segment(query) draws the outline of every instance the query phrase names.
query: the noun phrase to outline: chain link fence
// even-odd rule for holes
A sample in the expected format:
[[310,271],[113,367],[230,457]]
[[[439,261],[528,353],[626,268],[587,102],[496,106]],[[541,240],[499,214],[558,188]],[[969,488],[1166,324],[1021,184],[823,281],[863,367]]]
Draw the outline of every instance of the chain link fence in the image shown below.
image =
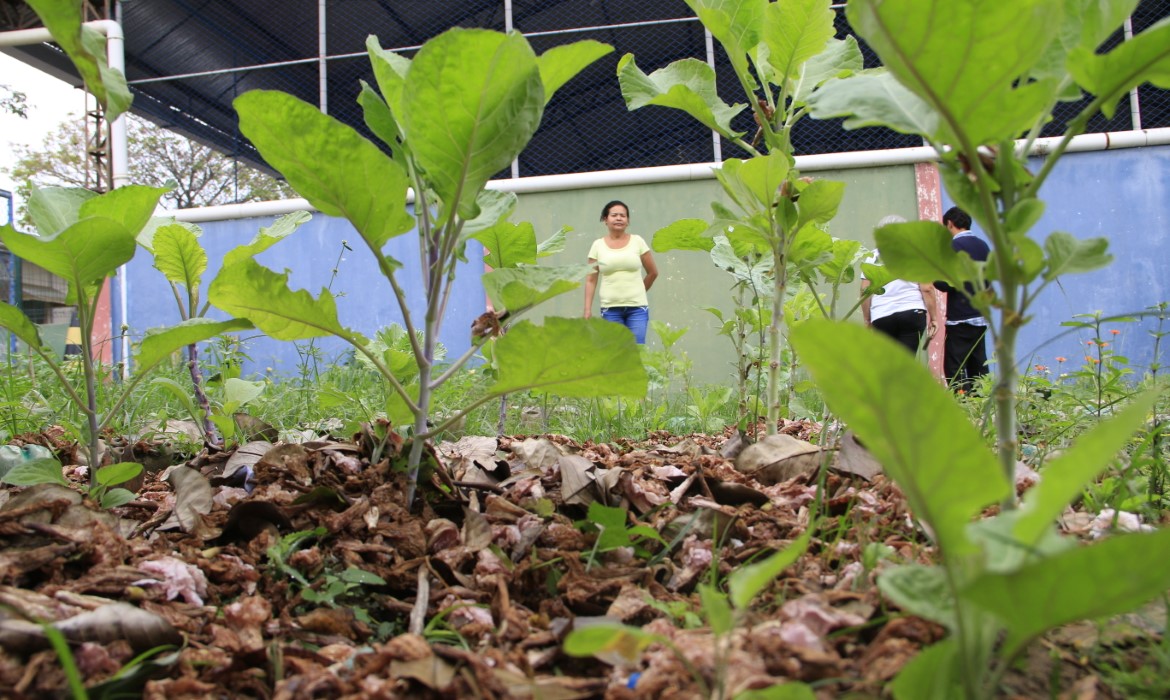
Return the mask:
[[[270,0],[226,3],[188,0],[153,0],[123,4],[123,19],[129,47],[127,74],[136,93],[136,109],[162,124],[254,163],[260,159],[238,130],[231,99],[256,88],[283,90],[321,107],[332,116],[366,132],[357,98],[362,80],[374,84],[365,49],[366,37],[376,35],[384,48],[410,55],[424,42],[452,26],[515,29],[527,35],[537,53],[587,37],[613,45],[616,50],[572,79],[547,106],[541,127],[516,164],[499,177],[527,176],[707,162],[717,159],[716,137],[681,111],[656,107],[627,112],[616,78],[616,62],[627,53],[635,54],[639,67],[648,73],[685,57],[713,63],[723,100],[732,103],[744,101],[727,58],[716,42],[710,52],[706,33],[682,0],[511,0],[461,0],[457,2],[358,0]],[[793,143],[799,155],[921,146],[918,138],[875,127],[846,132],[837,120],[803,120],[794,128]],[[1108,120],[1098,116],[1090,125],[1089,131],[1113,131],[1170,126],[1170,91],[1144,86]],[[1130,31],[1137,33],[1170,15],[1170,0],[1143,0],[1132,17]],[[1064,104],[1042,135],[1057,135],[1084,102]],[[749,109],[732,122],[736,129],[753,134],[755,126]],[[838,38],[851,33],[842,8],[836,8]],[[745,154],[725,140],[719,145],[722,158]],[[867,68],[879,65],[873,50],[861,42]],[[1124,32],[1118,32],[1109,43],[1124,41]]]

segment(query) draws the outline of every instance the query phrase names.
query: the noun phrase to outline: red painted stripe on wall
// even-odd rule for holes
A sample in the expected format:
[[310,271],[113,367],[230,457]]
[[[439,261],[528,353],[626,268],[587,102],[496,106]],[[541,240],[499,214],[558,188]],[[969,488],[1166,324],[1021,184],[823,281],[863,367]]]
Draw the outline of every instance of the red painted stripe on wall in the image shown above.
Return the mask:
[[[915,178],[919,220],[940,222],[942,217],[942,194],[940,176],[935,163],[917,163],[915,167]],[[929,367],[934,375],[941,380],[943,375],[943,351],[945,339],[945,331],[946,295],[935,290],[937,307],[943,318],[937,319],[938,331],[926,348]]]

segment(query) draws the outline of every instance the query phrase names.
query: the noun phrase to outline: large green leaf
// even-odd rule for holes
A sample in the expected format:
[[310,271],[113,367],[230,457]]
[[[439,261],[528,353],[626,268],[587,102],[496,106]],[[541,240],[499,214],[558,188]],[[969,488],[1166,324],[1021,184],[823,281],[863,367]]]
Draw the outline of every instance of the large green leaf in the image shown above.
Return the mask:
[[769,49],[769,62],[774,71],[774,82],[778,84],[798,80],[801,76],[804,64],[824,50],[835,34],[834,22],[835,13],[824,0],[780,0],[774,3],[768,3],[764,18],[764,37]]
[[808,224],[825,224],[835,217],[844,195],[845,183],[826,180],[815,180],[802,190],[796,203],[799,216],[797,227],[802,227]]
[[156,231],[153,242],[154,250],[154,265],[170,282],[180,285],[189,290],[198,290],[202,275],[207,267],[207,256],[194,234],[186,227],[176,224],[171,224],[160,228]]
[[542,117],[545,95],[536,58],[527,41],[519,33],[506,35],[486,30],[454,28],[427,42],[416,56],[406,77],[401,120],[413,153],[426,173],[426,177],[448,210],[455,209],[465,220],[477,216],[476,197],[488,179],[510,164],[532,137]]
[[920,652],[903,667],[890,685],[895,700],[949,700],[966,696],[959,661],[960,646],[956,637],[951,637],[926,648]]
[[557,90],[592,63],[613,51],[613,46],[592,40],[584,40],[552,48],[538,57],[538,66],[545,93],[545,105],[549,102]]
[[978,431],[952,397],[914,357],[890,339],[860,326],[813,320],[793,328],[791,340],[803,363],[809,368],[829,407],[846,421],[904,492],[914,513],[933,528],[944,556],[963,552],[972,546],[965,531],[966,523],[988,505],[1009,495],[1011,487]]
[[729,106],[720,99],[716,90],[715,71],[706,63],[696,59],[684,59],[673,63],[648,75],[639,69],[632,54],[626,54],[619,62],[617,69],[620,87],[628,109],[633,110],[650,105],[669,107],[684,111],[706,126],[729,138],[738,138],[744,133],[731,130],[730,122],[746,105],[740,104]]
[[171,225],[177,225],[187,229],[197,238],[202,236],[202,229],[196,224],[188,222],[179,222],[174,216],[152,216],[145,226],[137,232],[136,237],[138,244],[153,254],[154,250],[154,236],[159,229]]
[[803,268],[814,267],[831,260],[833,241],[831,236],[826,232],[813,226],[805,226],[795,234],[788,248],[788,262]]
[[704,235],[708,229],[708,223],[700,219],[680,219],[656,231],[652,240],[652,247],[654,252],[665,253],[673,250],[696,251],[710,251],[715,244],[713,239]]
[[396,161],[401,165],[405,162],[404,158],[400,160],[399,155],[402,148],[401,141],[401,134],[398,124],[383,98],[375,92],[371,86],[362,81],[362,87],[358,100],[363,112],[363,121],[373,134],[383,142],[391,146]]
[[44,187],[34,189],[30,197],[27,208],[29,216],[41,236],[50,237],[76,223],[80,218],[80,210],[85,201],[97,196],[97,193],[82,188]]
[[540,241],[537,247],[537,257],[541,258],[550,256],[564,251],[567,243],[567,234],[573,230],[570,226],[563,226],[543,241]]
[[484,262],[495,269],[510,268],[526,265],[535,265],[537,261],[537,243],[532,223],[524,222],[518,224],[506,221],[501,221],[495,225],[471,236],[482,243],[485,248]]
[[158,188],[136,185],[128,185],[86,200],[80,205],[79,218],[101,217],[118,221],[137,236],[146,226],[155,212],[160,198],[169,188]]
[[963,268],[952,245],[952,237],[946,229],[934,222],[907,222],[887,225],[874,231],[875,241],[881,253],[882,262],[896,278],[917,282],[945,281],[955,287],[960,287],[963,280]]
[[1026,547],[1033,546],[1044,532],[1051,530],[1053,524],[1070,502],[1077,497],[1092,479],[1110,465],[1114,457],[1125,445],[1130,435],[1144,423],[1158,397],[1157,389],[1152,389],[1138,396],[1113,418],[1099,423],[1089,432],[1080,436],[1057,457],[1046,463],[1041,481],[1026,493],[1018,513],[1014,529],[1015,538]]
[[249,259],[223,268],[209,286],[209,300],[213,305],[239,318],[246,318],[266,334],[278,340],[296,340],[333,335],[352,341],[358,336],[342,326],[338,320],[335,299],[327,289],[323,289],[319,299],[315,299],[305,290],[292,291],[287,285],[288,273],[279,274]]
[[860,241],[844,239],[833,239],[831,259],[820,265],[818,269],[827,280],[851,283],[855,276],[854,262],[861,247]]
[[497,269],[483,276],[482,281],[486,292],[497,310],[507,309],[515,313],[531,307],[543,301],[580,287],[582,282],[592,271],[592,266],[584,264],[566,266],[509,268]]
[[1170,555],[1170,528],[1151,534],[1133,534],[1116,536],[1092,545],[1073,549],[1044,559],[1006,575],[990,574],[975,579],[961,595],[997,615],[1009,632],[1004,653],[1009,656],[1036,636],[1051,628],[1081,619],[1092,619],[1126,612],[1164,593],[1170,586],[1170,568],[1150,563],[1164,562]]
[[860,266],[865,279],[869,281],[873,292],[866,288],[865,293],[872,295],[883,294],[885,286],[898,278],[883,265],[876,265],[863,262]]
[[1053,232],[1045,241],[1044,247],[1047,252],[1047,268],[1044,273],[1045,280],[1052,281],[1063,275],[1090,272],[1105,267],[1112,262],[1113,256],[1107,253],[1108,242],[1107,238],[1078,239],[1070,234],[1062,232]]
[[0,326],[15,334],[17,338],[30,347],[39,349],[44,347],[37,327],[19,308],[0,301]]
[[932,137],[939,132],[939,115],[924,101],[903,85],[890,73],[882,70],[860,73],[847,78],[830,80],[808,98],[811,114],[818,119],[844,117],[843,126],[849,130],[870,126],[884,126],[899,132]]
[[10,226],[0,227],[0,239],[13,254],[37,265],[68,281],[73,289],[80,285],[89,286],[99,282],[116,271],[118,267],[132,259],[137,245],[134,234],[117,221],[105,218],[87,218],[76,222],[53,237],[45,238],[18,233]]
[[[1138,0],[1064,0],[1065,7],[1060,30],[1043,55],[1032,68],[1030,75],[1039,79],[1065,79],[1069,77],[1066,65],[1069,55],[1081,48],[1094,51],[1116,30],[1138,5]],[[1066,99],[1078,99],[1082,92],[1073,84],[1067,94],[1062,96]]]
[[927,566],[916,564],[909,564],[890,568],[882,572],[878,579],[879,588],[888,599],[906,612],[940,624],[952,632],[957,631],[957,621],[955,601],[947,582],[947,573],[941,566]]
[[767,0],[685,0],[704,26],[723,47],[735,71],[741,79],[754,87],[755,81],[748,69],[747,58],[760,42]]
[[462,229],[461,236],[466,239],[481,231],[491,228],[512,214],[518,201],[514,193],[485,188],[477,197],[478,215],[473,219],[465,221]]
[[774,151],[768,155],[755,157],[747,160],[729,159],[713,172],[725,191],[741,209],[748,213],[767,212],[771,210],[780,190],[791,170],[792,162],[789,156],[779,151]]
[[1082,87],[1102,100],[1102,113],[1108,118],[1112,118],[1119,99],[1131,90],[1146,82],[1161,88],[1170,88],[1170,20],[1164,20],[1131,39],[1123,42],[1105,55],[1097,55],[1092,48],[1081,47],[1073,51],[1068,58],[1069,69]]
[[367,38],[366,45],[377,84],[380,92],[394,118],[401,120],[403,97],[407,76],[411,67],[411,60],[398,54],[382,49],[376,36],[371,35]]
[[597,318],[585,319],[549,317],[544,320],[544,326],[537,326],[526,320],[516,324],[498,339],[495,356],[499,364],[499,378],[491,388],[493,394],[502,394],[523,391],[545,392],[560,396],[592,397],[597,396],[627,396],[640,398],[645,395],[648,381],[633,334],[624,326]]
[[252,328],[252,323],[245,319],[234,319],[227,321],[217,321],[205,318],[194,318],[168,328],[150,330],[145,335],[133,360],[138,372],[146,372],[178,350],[224,333]]
[[235,247],[224,256],[223,267],[227,267],[254,257],[272,246],[295,231],[302,225],[312,219],[310,212],[298,211],[283,215],[276,219],[271,226],[261,227],[250,243]]
[[710,252],[712,262],[717,267],[732,274],[737,280],[748,284],[749,288],[757,295],[767,293],[772,287],[768,278],[774,266],[774,260],[771,255],[763,256],[751,256],[739,257],[726,236],[717,236],[713,239],[714,245]]
[[18,486],[31,486],[52,483],[68,487],[69,483],[62,474],[62,465],[54,458],[40,458],[21,463],[13,467],[1,478],[0,482]]
[[268,162],[285,176],[290,184],[316,208],[327,215],[344,217],[351,222],[372,250],[378,253],[389,239],[412,229],[415,221],[406,210],[407,177],[403,169],[372,143],[350,127],[322,113],[315,107],[282,92],[255,90],[236,98],[234,104],[240,116],[240,128]]
[[814,90],[833,78],[840,78],[862,70],[864,66],[863,59],[857,40],[851,35],[842,40],[830,40],[823,51],[810,59],[802,66],[799,76],[792,81],[790,89],[791,99],[795,105],[804,105]]
[[860,0],[847,4],[848,21],[879,55],[884,66],[938,114],[940,122],[935,138],[943,143],[977,145],[1013,138],[1031,126],[1047,108],[1053,86],[1020,81],[1038,61],[1059,30],[1064,0],[1017,0],[1009,3],[992,0]]
[[112,122],[129,109],[132,99],[124,75],[109,66],[106,53],[106,39],[96,30],[82,25],[81,4],[73,0],[29,0],[28,5],[34,9],[59,46],[64,50],[84,80],[87,88],[105,108],[105,118]]

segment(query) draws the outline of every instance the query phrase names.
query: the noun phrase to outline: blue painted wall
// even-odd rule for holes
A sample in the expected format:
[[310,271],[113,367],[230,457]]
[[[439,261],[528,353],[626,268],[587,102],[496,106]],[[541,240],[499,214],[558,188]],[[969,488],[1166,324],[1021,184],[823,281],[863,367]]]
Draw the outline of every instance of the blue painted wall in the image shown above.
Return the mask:
[[[1080,313],[1129,314],[1170,298],[1170,146],[1065,155],[1041,192],[1048,209],[1032,234],[1039,242],[1056,229],[1084,238],[1107,236],[1115,262],[1103,271],[1065,277],[1061,285],[1049,288],[1033,306],[1033,318],[1023,331],[1018,348],[1021,364],[1055,366],[1054,357],[1064,356],[1074,365],[1082,363],[1089,334],[1060,326]],[[344,239],[355,250],[345,251],[334,286],[342,323],[368,335],[401,318],[392,294],[354,230],[344,221],[315,213],[312,221],[259,257],[262,262],[274,270],[291,269],[290,285],[317,293],[328,284]],[[669,283],[675,267],[691,261],[664,254],[658,261],[664,275],[652,293],[659,317],[696,330],[684,338],[696,363],[695,381],[720,383],[728,380],[725,340],[707,329],[710,323],[700,304],[683,303],[694,290],[704,290],[724,301],[726,282],[700,255],[681,277],[688,293],[673,289]],[[868,245],[875,212],[902,211],[901,200],[913,203],[914,185],[907,166],[842,172],[850,184],[842,214],[832,227],[835,235],[863,240]],[[537,222],[542,237],[566,222],[578,227],[571,246],[581,247],[598,234],[595,211],[613,192],[574,192],[523,195],[516,219]],[[178,319],[168,285],[144,252],[129,265],[128,285],[130,331],[136,339],[149,327],[172,324]],[[461,264],[441,336],[452,357],[470,346],[470,322],[483,311],[481,248],[473,241],[466,252],[472,262]],[[719,197],[715,181],[622,187],[621,196],[635,202],[641,189],[652,190],[654,206],[639,208],[644,234]],[[211,260],[205,281],[212,279],[226,250],[250,241],[260,227],[271,225],[272,218],[206,223],[202,240]],[[293,344],[274,341],[258,334],[244,334],[252,361],[244,372],[296,374],[299,356]],[[1152,361],[1154,320],[1146,319],[1136,323],[1108,325],[1123,332],[1114,338],[1116,352],[1129,358],[1136,371],[1143,371]],[[387,250],[404,264],[400,279],[411,297],[412,313],[422,314],[422,287],[418,269],[417,236],[410,232],[393,240]],[[581,294],[574,293],[550,303],[547,313],[579,315]],[[346,356],[347,347],[332,338],[315,341],[327,361]],[[548,264],[578,261],[584,253],[574,248]],[[895,198],[876,207],[872,198]],[[661,208],[661,221],[650,215]]]
[[[1064,156],[1047,180],[1041,192],[1047,212],[1033,230],[1032,237],[1040,243],[1053,231],[1064,231],[1080,238],[1107,237],[1114,262],[1106,268],[1091,273],[1067,276],[1044,291],[1034,305],[1030,323],[1022,331],[1017,352],[1023,366],[1045,365],[1056,371],[1069,371],[1084,363],[1090,332],[1060,326],[1077,315],[1100,311],[1106,316],[1138,313],[1153,305],[1170,299],[1170,147],[1161,146],[1100,152],[1075,153]],[[1154,342],[1149,333],[1157,328],[1156,320],[1145,318],[1133,323],[1111,323],[1104,327],[1122,332],[1108,338],[1117,354],[1127,357],[1134,372],[1143,373],[1153,360]],[[1042,159],[1032,159],[1032,172],[1042,167]],[[1068,358],[1062,369],[1057,370],[1057,356]],[[1170,350],[1164,346],[1160,353],[1163,363]]]
[[[275,271],[290,270],[289,284],[292,289],[307,289],[315,298],[328,285],[338,298],[338,314],[342,324],[369,336],[389,324],[403,321],[390,285],[382,276],[359,235],[347,221],[314,213],[313,219],[256,259]],[[153,268],[152,256],[142,250],[127,267],[128,315],[132,338],[137,341],[146,329],[178,322],[178,312],[169,286],[162,274]],[[441,334],[450,358],[470,348],[470,322],[484,310],[484,297],[480,281],[482,249],[475,241],[468,244],[467,257],[474,262],[461,263]],[[209,257],[209,270],[204,274],[203,297],[205,301],[207,285],[219,270],[224,254],[238,245],[250,242],[260,228],[272,225],[274,218],[258,218],[202,224],[201,242]],[[273,374],[297,374],[299,353],[293,343],[274,340],[256,332],[240,333],[252,362],[244,364],[244,375],[263,374],[271,367]],[[412,318],[417,325],[423,323],[424,301],[416,233],[408,233],[393,239],[385,250],[404,265],[397,278],[409,297]],[[315,343],[326,363],[348,355],[348,345],[334,338],[318,338]],[[213,309],[209,316],[226,319],[225,315]],[[343,239],[353,251],[342,249]],[[332,283],[333,268],[339,271]]]

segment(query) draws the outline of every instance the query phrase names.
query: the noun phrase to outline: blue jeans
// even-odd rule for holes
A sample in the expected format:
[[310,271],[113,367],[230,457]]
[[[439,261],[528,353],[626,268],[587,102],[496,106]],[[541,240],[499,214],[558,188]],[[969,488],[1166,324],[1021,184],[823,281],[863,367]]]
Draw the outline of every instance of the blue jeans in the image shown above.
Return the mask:
[[634,307],[617,307],[601,308],[601,314],[605,320],[621,324],[632,331],[638,344],[645,344],[646,333],[649,318],[648,307],[644,306]]

